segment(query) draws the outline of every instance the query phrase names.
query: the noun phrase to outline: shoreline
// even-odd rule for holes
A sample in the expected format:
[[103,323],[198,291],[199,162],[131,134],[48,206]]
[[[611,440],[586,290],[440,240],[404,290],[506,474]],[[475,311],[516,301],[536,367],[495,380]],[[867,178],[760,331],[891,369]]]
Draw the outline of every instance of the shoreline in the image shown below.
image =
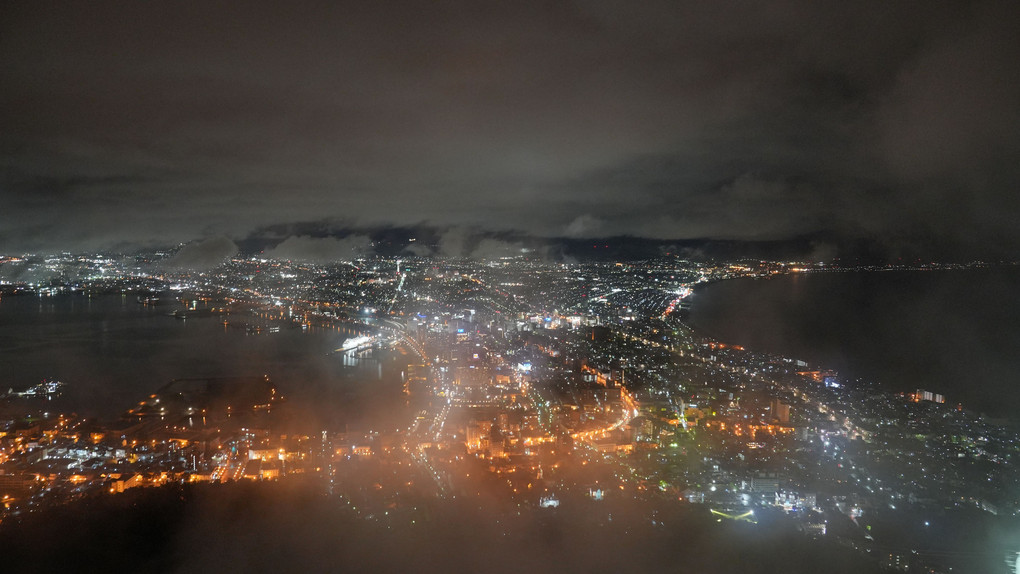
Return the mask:
[[[1014,263],[968,267],[931,269],[883,268],[825,269],[766,276],[725,277],[692,285],[692,297],[683,324],[699,336],[718,342],[745,347],[753,352],[804,361],[821,369],[837,370],[847,381],[860,381],[892,394],[914,392],[918,387],[941,393],[953,404],[962,403],[964,407],[988,419],[1011,425],[1020,424],[1020,416],[1014,415],[1016,409],[1005,406],[1000,409],[988,408],[987,392],[983,401],[980,394],[968,396],[967,390],[985,386],[986,377],[960,385],[951,384],[956,380],[940,371],[941,377],[928,377],[912,382],[902,382],[906,377],[897,376],[910,361],[900,361],[898,368],[890,368],[894,361],[889,359],[870,362],[868,354],[875,355],[873,350],[862,351],[863,341],[873,342],[885,336],[866,335],[860,331],[878,320],[869,321],[867,315],[875,311],[855,313],[859,317],[865,317],[854,324],[836,323],[830,330],[839,330],[853,334],[846,337],[847,344],[833,348],[831,334],[812,332],[811,327],[818,327],[803,314],[788,316],[781,327],[770,327],[766,321],[752,317],[741,319],[746,322],[740,327],[750,334],[742,338],[728,336],[734,328],[734,312],[729,311],[729,316],[719,316],[721,306],[746,310],[748,303],[734,303],[729,296],[712,302],[715,316],[704,316],[707,288],[722,283],[732,284],[741,279],[747,279],[742,285],[760,286],[773,280],[790,281],[801,275],[852,274],[865,279],[875,277],[877,273],[893,273],[906,278],[916,278],[920,272],[941,272],[945,276],[955,275],[958,279],[949,286],[959,288],[961,273],[950,272],[990,273],[996,276],[1005,275],[1003,280],[996,279],[996,284],[1015,281],[1015,275],[1020,269]],[[1001,371],[1004,364],[1009,373],[1010,356],[998,353],[984,345],[974,344],[962,350],[963,356],[955,360],[946,360],[942,354],[937,356],[955,371],[966,371],[968,363],[986,366],[990,363]],[[931,339],[918,335],[913,347],[896,349],[901,357],[914,358],[915,363],[934,353]],[[983,334],[984,325],[968,316],[970,331],[956,336],[963,341]],[[897,298],[912,303],[912,292],[918,289],[916,280],[911,280],[909,285],[896,287]],[[804,305],[825,307],[816,301],[818,294],[811,289],[801,289],[800,299]],[[781,334],[776,339],[793,339],[770,346],[761,344],[768,328]],[[762,306],[771,314],[779,314],[791,303],[789,299]],[[925,334],[924,325],[938,320],[930,316],[919,316],[909,318],[919,325],[918,331]],[[832,355],[836,350],[846,358],[843,364],[824,359],[826,354]],[[983,306],[978,303],[988,298],[976,297],[973,306]],[[756,291],[745,295],[755,298],[762,293]],[[942,345],[951,345],[955,339],[947,339]],[[698,320],[694,319],[700,307],[702,313]],[[937,289],[923,291],[926,297]],[[1015,338],[1016,329],[1006,331]],[[903,321],[903,314],[892,319]],[[796,349],[799,343],[802,353]]]

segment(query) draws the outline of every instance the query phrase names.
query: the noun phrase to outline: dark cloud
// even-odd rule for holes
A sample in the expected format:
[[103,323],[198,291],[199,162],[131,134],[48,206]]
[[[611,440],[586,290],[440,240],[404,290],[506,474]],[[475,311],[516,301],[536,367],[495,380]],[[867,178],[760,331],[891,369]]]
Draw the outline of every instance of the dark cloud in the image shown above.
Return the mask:
[[605,222],[588,214],[582,214],[575,218],[565,229],[563,235],[570,237],[591,237],[601,235],[604,228]]
[[331,217],[363,225],[419,223],[578,237],[621,234],[659,238],[778,238],[823,231],[887,243],[935,247],[1020,246],[1017,232],[1020,129],[1016,3],[991,1],[941,4],[782,1],[778,2],[644,2],[638,7],[603,2],[487,5],[454,2],[300,6],[247,3],[243,9],[208,3],[24,4],[6,9],[0,25],[0,186],[0,250],[67,249],[175,242],[219,234],[238,239],[259,228]]
[[520,243],[510,242],[497,239],[488,238],[484,238],[479,243],[471,252],[471,258],[475,259],[484,260],[497,259],[507,257],[518,256],[527,251],[525,247]]
[[418,243],[411,243],[403,249],[403,252],[413,255],[420,256],[430,256],[434,254],[433,249],[432,249],[426,245]]
[[320,263],[327,263],[337,261],[350,261],[372,252],[372,242],[369,237],[362,235],[352,235],[340,239],[331,237],[321,238],[306,236],[291,236],[271,250],[265,252],[265,256],[277,259],[305,261]]
[[443,257],[451,257],[456,258],[465,256],[469,253],[468,248],[468,243],[471,238],[471,232],[465,228],[455,227],[446,230],[442,234],[438,242],[438,247],[437,254]]
[[164,263],[163,267],[173,270],[204,270],[213,268],[222,264],[228,259],[238,253],[238,247],[232,240],[223,236],[217,236],[205,240],[192,242],[184,246],[173,256]]
[[511,233],[496,234],[483,229],[458,226],[436,229],[438,236],[435,249],[430,249],[423,245],[408,246],[407,252],[422,255],[436,255],[448,258],[466,258],[482,260],[516,256],[532,253],[538,248],[546,247],[544,241]]

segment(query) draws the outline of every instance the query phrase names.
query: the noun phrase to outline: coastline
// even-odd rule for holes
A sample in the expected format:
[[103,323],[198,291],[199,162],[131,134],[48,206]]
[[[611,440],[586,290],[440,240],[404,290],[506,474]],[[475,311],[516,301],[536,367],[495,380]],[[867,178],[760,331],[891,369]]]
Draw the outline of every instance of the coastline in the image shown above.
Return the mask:
[[[684,324],[701,336],[761,352],[802,360],[823,368],[836,370],[850,379],[874,384],[888,392],[913,392],[919,387],[945,395],[947,400],[1001,420],[1018,421],[1010,404],[1020,405],[1020,392],[1008,388],[1009,375],[1020,372],[1020,360],[1007,353],[1009,343],[1020,338],[1009,317],[1020,315],[1020,306],[1003,301],[1014,285],[1020,285],[1020,269],[1013,264],[955,269],[833,269],[759,277],[730,277],[696,284]],[[890,351],[881,349],[880,342],[890,335],[895,342]],[[850,313],[833,309],[833,299],[854,309]],[[997,398],[984,380],[989,379],[1003,392]],[[971,373],[974,378],[966,383],[958,382]],[[948,332],[944,338],[936,334],[941,330]],[[807,276],[825,280],[801,280]],[[935,275],[920,272],[942,271]],[[946,298],[952,303],[941,307]]]

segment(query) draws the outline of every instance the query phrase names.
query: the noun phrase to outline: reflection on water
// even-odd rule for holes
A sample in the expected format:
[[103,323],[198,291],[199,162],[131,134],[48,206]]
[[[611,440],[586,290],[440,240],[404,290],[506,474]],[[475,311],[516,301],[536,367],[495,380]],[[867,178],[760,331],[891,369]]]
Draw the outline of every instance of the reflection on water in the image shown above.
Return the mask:
[[353,328],[285,325],[276,330],[231,329],[224,321],[254,324],[264,320],[251,316],[198,315],[175,319],[174,311],[183,307],[171,305],[141,305],[133,295],[63,295],[54,297],[20,296],[0,299],[0,388],[27,388],[49,377],[68,384],[62,396],[48,403],[46,409],[73,411],[85,416],[114,417],[170,381],[179,378],[269,376],[292,402],[330,410],[330,418],[344,418],[336,413],[347,410],[385,409],[385,401],[375,395],[386,396],[391,387],[399,388],[399,376],[406,366],[398,353],[368,350],[354,355],[332,353],[348,338],[358,334]]
[[359,376],[368,377],[372,377],[376,379],[382,379],[382,363],[374,351],[363,351],[356,353],[337,353],[342,357],[341,361],[344,366],[358,371]]
[[811,362],[880,384],[890,391],[911,391],[922,388],[946,395],[947,400],[999,416],[1014,416],[1020,409],[1020,299],[1020,268],[1008,267],[960,271],[832,273],[784,276],[772,279],[724,281],[700,290],[694,295],[692,321],[697,328],[720,340]]

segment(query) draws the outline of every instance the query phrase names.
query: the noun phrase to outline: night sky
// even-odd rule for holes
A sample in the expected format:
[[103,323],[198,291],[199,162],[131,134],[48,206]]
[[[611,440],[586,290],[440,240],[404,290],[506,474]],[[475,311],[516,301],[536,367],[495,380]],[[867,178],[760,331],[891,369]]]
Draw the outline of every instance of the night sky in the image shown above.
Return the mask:
[[0,10],[0,252],[146,247],[198,240],[226,251],[247,238],[267,237],[279,243],[277,254],[331,255],[372,250],[362,234],[313,237],[294,231],[306,224],[336,230],[422,223],[450,231],[450,242],[469,230],[574,238],[628,235],[658,239],[782,240],[816,234],[838,241],[867,240],[910,253],[1015,255],[1020,247],[1020,3],[854,1],[652,2],[411,2],[318,3],[38,2],[5,3]]

